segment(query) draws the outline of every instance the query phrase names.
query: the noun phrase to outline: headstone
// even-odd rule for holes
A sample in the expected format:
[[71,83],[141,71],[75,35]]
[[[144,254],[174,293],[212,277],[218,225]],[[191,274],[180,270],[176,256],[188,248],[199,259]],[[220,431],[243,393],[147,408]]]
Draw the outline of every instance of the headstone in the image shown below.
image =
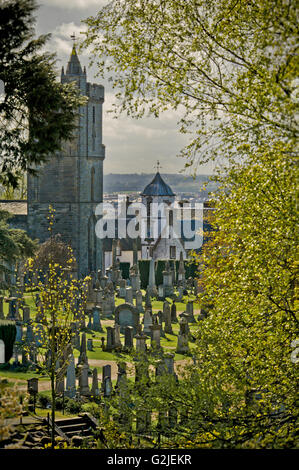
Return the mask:
[[194,317],[194,306],[193,301],[188,301],[187,304],[186,308],[186,312],[189,316],[188,322],[189,321],[191,323],[195,323],[196,321]]
[[124,346],[126,350],[129,350],[133,348],[133,342],[134,332],[134,328],[130,326],[126,326],[128,327],[125,327],[125,344]]
[[178,322],[177,315],[177,310],[175,302],[173,302],[171,306],[171,321],[172,323],[176,323]]
[[93,370],[92,381],[92,385],[91,394],[93,397],[97,397],[98,396],[100,392],[99,393],[98,380],[98,373],[97,368],[94,368]]
[[22,311],[23,309],[23,322],[26,323],[30,320],[30,307],[28,306],[23,306]]
[[131,287],[127,287],[126,290],[126,303],[131,304],[133,304],[133,289]]
[[156,297],[157,295],[157,290],[155,280],[155,260],[152,258],[150,261],[149,273],[148,288],[149,292],[151,296]]
[[69,397],[70,398],[74,398],[76,394],[76,378],[75,363],[73,354],[70,354],[68,358],[68,362],[66,374],[66,390],[65,395]]
[[147,336],[142,334],[137,334],[136,336],[135,334],[136,344],[136,351],[141,353],[146,351],[146,342]]
[[110,326],[109,326],[106,328],[107,332],[106,350],[107,351],[111,351],[115,349],[115,328]]
[[103,366],[102,371],[102,391],[104,391],[104,382],[106,377],[109,377],[111,380],[111,365],[108,364],[108,365]]
[[189,329],[187,320],[184,317],[180,322],[180,330],[178,335],[176,352],[184,354],[189,352],[189,345],[188,341],[189,337]]
[[16,334],[15,343],[20,343],[22,342],[23,332],[23,328],[21,323],[20,322],[16,322]]
[[88,363],[87,353],[86,342],[86,334],[87,333],[83,332],[81,338],[80,355],[79,354],[78,364]]
[[118,372],[117,379],[116,388],[119,388],[123,382],[126,378],[126,363],[124,362],[122,362],[117,364],[118,368]]
[[91,395],[90,394],[89,386],[88,381],[88,376],[89,368],[88,364],[84,363],[78,367],[79,371],[79,387],[80,395],[87,396]]
[[103,332],[103,329],[101,325],[100,316],[100,307],[98,306],[96,306],[93,311],[93,329],[94,331]]
[[144,314],[144,318],[143,320],[144,326],[143,330],[146,335],[150,335],[151,334],[151,330],[150,327],[153,323],[151,311],[150,310],[146,310]]
[[125,300],[126,296],[126,284],[127,284],[125,279],[122,279],[120,282],[119,292],[119,296],[120,298],[124,298]]
[[104,382],[104,396],[105,398],[109,398],[111,396],[112,392],[112,385],[111,378],[109,377],[105,377]]
[[143,305],[143,300],[142,293],[140,290],[136,292],[136,308],[139,313],[143,313],[144,312]]
[[140,316],[137,310],[133,305],[126,303],[119,305],[115,310],[115,323],[119,324],[120,326],[120,332],[123,334],[125,331],[126,326],[132,326],[134,330],[134,334],[136,334],[137,330],[137,326],[139,323],[139,316]]
[[89,351],[93,351],[93,341],[90,337],[88,340],[87,338],[87,350]]
[[165,333],[174,335],[173,334],[173,333],[171,321],[171,313],[169,304],[168,303],[168,308],[165,309],[164,314],[165,327],[164,328]]
[[117,349],[122,347],[122,345],[120,337],[120,327],[116,322],[114,326],[115,334],[115,338],[114,336],[115,344],[115,348]]

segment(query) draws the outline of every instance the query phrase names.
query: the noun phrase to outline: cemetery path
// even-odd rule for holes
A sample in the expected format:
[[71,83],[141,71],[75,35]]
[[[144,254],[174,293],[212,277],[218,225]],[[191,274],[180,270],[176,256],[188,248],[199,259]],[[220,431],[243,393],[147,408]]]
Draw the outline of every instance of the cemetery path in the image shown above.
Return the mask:
[[88,359],[88,362],[90,366],[97,367],[102,367],[106,365],[111,365],[111,380],[116,380],[117,378],[117,372],[118,370],[117,365],[115,361],[103,360],[92,359]]

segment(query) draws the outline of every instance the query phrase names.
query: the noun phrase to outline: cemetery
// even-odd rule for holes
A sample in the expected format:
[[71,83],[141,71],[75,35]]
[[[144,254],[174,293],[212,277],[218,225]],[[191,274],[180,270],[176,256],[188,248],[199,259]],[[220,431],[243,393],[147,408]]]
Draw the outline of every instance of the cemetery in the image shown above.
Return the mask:
[[[55,387],[56,403],[55,436],[63,442],[80,444],[84,438],[92,438],[93,432],[99,425],[96,420],[99,408],[110,421],[109,402],[128,393],[126,382],[134,388],[147,372],[142,371],[142,364],[148,361],[146,368],[150,369],[155,377],[163,376],[165,372],[179,381],[180,366],[192,361],[192,351],[195,346],[195,334],[203,317],[197,301],[198,287],[196,280],[183,278],[184,264],[182,258],[179,267],[180,274],[172,272],[169,261],[165,263],[165,270],[159,296],[155,281],[155,264],[151,260],[150,275],[147,288],[142,290],[138,264],[130,268],[130,279],[123,279],[119,263],[112,264],[105,276],[100,270],[86,278],[80,297],[82,309],[75,296],[67,328],[69,335],[63,346],[63,353],[57,356],[55,368]],[[48,281],[47,276],[38,281],[35,275],[26,281],[23,276],[0,297],[0,380],[8,385],[16,384],[19,392],[29,394],[29,415],[41,419],[37,432],[31,422],[27,425],[32,428],[31,435],[43,436],[42,442],[46,445],[50,442],[51,383],[47,366],[51,352],[46,336],[51,330],[49,316],[43,290]],[[152,414],[147,411],[147,419],[137,411],[129,426],[125,423],[126,431],[132,433],[132,439],[149,439],[149,433],[159,432],[159,440],[163,434],[161,422],[165,422],[165,437],[170,421],[173,425],[173,416],[161,421],[161,413],[155,414],[154,409]],[[69,273],[62,278],[68,283],[71,277]],[[120,415],[118,425],[123,422]]]

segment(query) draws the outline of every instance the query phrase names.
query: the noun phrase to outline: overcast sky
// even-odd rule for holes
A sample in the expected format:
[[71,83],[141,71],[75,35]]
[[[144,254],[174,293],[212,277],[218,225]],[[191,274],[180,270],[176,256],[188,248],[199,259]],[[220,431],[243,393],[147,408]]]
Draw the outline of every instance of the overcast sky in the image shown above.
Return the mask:
[[[104,164],[104,173],[152,173],[157,160],[160,160],[162,168],[161,173],[177,173],[184,168],[184,160],[177,157],[181,148],[187,143],[186,138],[179,133],[177,123],[178,115],[173,112],[164,113],[159,119],[145,118],[141,120],[137,120],[124,116],[115,120],[107,112],[114,99],[111,86],[95,77],[95,70],[88,67],[88,56],[85,52],[79,56],[82,65],[87,67],[89,81],[103,84],[105,88],[105,97],[103,121],[103,142],[106,147],[106,158]],[[95,14],[103,4],[107,3],[106,0],[40,0],[40,7],[37,11],[37,34],[51,33],[52,37],[46,49],[57,54],[59,68],[67,63],[72,47],[70,36],[73,32],[78,36],[85,26],[81,24],[81,20]],[[200,167],[200,174],[211,174],[211,166]]]

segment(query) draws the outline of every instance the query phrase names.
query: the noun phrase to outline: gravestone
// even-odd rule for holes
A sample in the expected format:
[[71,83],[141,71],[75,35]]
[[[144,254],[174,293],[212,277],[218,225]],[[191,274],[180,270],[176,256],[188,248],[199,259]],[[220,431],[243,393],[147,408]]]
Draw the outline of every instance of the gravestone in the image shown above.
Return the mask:
[[115,328],[113,327],[108,326],[106,329],[107,331],[106,351],[111,351],[115,349]]
[[127,287],[126,290],[126,295],[125,300],[126,298],[126,303],[131,304],[133,304],[133,289],[131,287]]
[[164,312],[164,317],[165,325],[164,329],[165,333],[173,335],[173,333],[171,321],[171,314],[170,307],[168,307]]
[[157,290],[155,280],[155,261],[153,258],[150,260],[149,275],[148,285],[147,289],[149,293],[152,297],[156,297],[157,295]]
[[104,391],[104,383],[105,377],[110,377],[111,380],[111,365],[108,364],[108,365],[103,366],[102,371],[102,391]]
[[119,305],[115,310],[115,323],[116,323],[120,325],[120,331],[123,335],[124,334],[126,326],[132,326],[134,330],[134,334],[138,333],[137,332],[137,326],[139,323],[139,317],[140,315],[137,310],[136,307],[130,304],[126,303]]
[[93,351],[93,340],[90,338],[88,338],[87,341],[87,350],[89,351]]
[[143,300],[142,293],[140,290],[136,292],[136,308],[139,313],[143,313],[144,312],[143,305]]
[[68,358],[68,362],[66,374],[66,390],[65,395],[69,397],[70,398],[74,398],[76,394],[76,378],[75,363],[73,354],[71,353]]
[[96,306],[93,311],[93,329],[94,331],[103,332],[103,329],[101,325],[100,316],[100,307],[98,306]]
[[116,322],[114,326],[115,334],[115,338],[114,336],[115,344],[115,348],[121,348],[122,346],[121,340],[120,337],[120,327]]
[[120,298],[124,298],[125,300],[126,296],[126,291],[127,283],[125,279],[122,279],[121,281],[120,279],[119,295]]
[[88,364],[84,363],[78,367],[79,373],[79,387],[80,395],[87,396],[91,395],[90,394],[89,386],[88,381],[88,376],[89,368]]
[[189,329],[188,322],[184,317],[180,322],[180,329],[177,340],[177,345],[176,352],[184,354],[189,352],[189,345],[188,341],[189,337]]
[[139,352],[145,352],[146,350],[146,342],[147,336],[143,334],[137,334],[136,336],[135,334],[136,344],[136,351]]
[[130,326],[126,326],[128,327],[125,327],[125,344],[124,346],[126,350],[129,350],[133,348],[133,342],[134,332],[134,328]]
[[97,368],[95,368],[93,369],[92,382],[92,386],[91,393],[93,397],[97,397],[98,396],[100,392],[99,393],[98,382],[98,373]]
[[80,355],[79,354],[78,364],[88,363],[87,355],[86,338],[86,334],[87,333],[83,332],[81,338]]
[[144,314],[144,318],[143,320],[144,326],[143,330],[146,335],[150,335],[151,334],[151,330],[150,327],[153,323],[151,311],[150,310],[146,310]]
[[23,309],[23,322],[26,323],[29,321],[30,321],[30,307],[28,306],[23,306],[22,311]]
[[171,321],[172,323],[176,323],[178,322],[177,315],[177,310],[175,302],[173,302],[171,306]]
[[188,321],[191,323],[196,323],[196,321],[194,317],[194,305],[193,301],[188,301],[187,304],[186,308],[186,312],[188,315],[189,316]]
[[112,392],[112,382],[110,377],[105,377],[104,382],[104,396],[105,398],[109,398],[111,396]]

